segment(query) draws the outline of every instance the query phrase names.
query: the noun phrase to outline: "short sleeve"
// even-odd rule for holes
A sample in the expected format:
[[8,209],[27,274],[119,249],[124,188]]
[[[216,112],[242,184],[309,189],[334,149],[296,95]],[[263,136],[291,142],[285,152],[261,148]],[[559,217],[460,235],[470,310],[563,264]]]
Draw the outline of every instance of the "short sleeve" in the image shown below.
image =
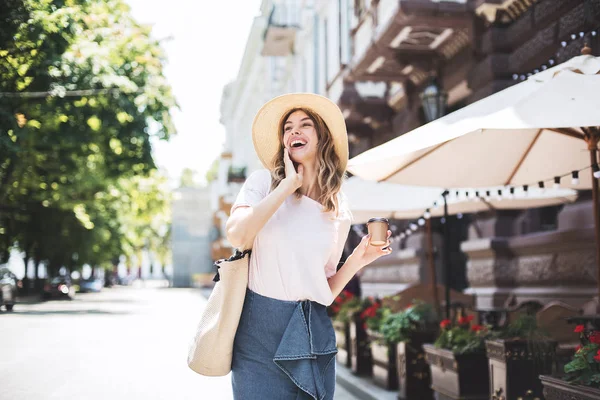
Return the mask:
[[336,226],[337,230],[336,235],[336,239],[331,257],[325,268],[326,277],[329,278],[336,274],[338,264],[341,258],[350,229],[352,221],[352,216],[345,198],[342,193],[341,197],[340,214],[336,222]]
[[231,209],[231,213],[234,213],[235,209],[241,206],[254,206],[267,196],[269,192],[271,184],[271,176],[269,171],[265,169],[261,170],[258,170],[252,173],[246,180],[237,196],[237,197]]

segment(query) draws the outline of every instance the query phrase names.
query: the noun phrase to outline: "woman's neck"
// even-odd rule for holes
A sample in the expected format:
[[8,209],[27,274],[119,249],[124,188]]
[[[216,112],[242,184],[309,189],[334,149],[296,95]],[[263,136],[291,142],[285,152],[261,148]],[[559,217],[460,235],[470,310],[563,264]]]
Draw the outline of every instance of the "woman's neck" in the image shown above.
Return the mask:
[[316,165],[312,163],[311,164],[303,164],[304,168],[303,177],[303,183],[300,189],[302,194],[316,201],[318,201],[320,194],[320,189],[318,186]]

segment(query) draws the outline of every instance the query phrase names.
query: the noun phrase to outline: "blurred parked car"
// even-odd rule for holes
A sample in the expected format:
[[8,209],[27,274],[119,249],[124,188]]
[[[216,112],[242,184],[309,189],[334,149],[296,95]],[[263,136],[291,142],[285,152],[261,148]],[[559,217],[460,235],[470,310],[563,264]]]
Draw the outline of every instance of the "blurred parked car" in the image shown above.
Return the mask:
[[79,292],[99,292],[102,290],[104,282],[103,279],[96,278],[94,279],[90,279],[84,280],[82,279],[79,283]]
[[3,304],[8,312],[13,311],[13,308],[16,301],[17,293],[17,278],[8,268],[4,267],[0,267],[0,308]]
[[61,276],[52,278],[45,283],[43,288],[42,297],[45,300],[53,298],[66,298],[72,300],[75,296],[75,289],[69,276]]

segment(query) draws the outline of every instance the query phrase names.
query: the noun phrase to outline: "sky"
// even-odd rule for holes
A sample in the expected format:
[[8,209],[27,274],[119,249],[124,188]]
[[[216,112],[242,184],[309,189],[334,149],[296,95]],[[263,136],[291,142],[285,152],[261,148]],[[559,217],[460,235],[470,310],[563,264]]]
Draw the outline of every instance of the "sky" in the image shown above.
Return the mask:
[[173,183],[178,183],[181,172],[185,167],[197,171],[196,182],[203,183],[205,174],[212,163],[221,153],[225,139],[225,130],[219,121],[221,96],[224,85],[236,78],[253,18],[260,14],[260,0],[197,1],[193,0],[126,0],[138,23],[153,25],[153,36],[158,39],[166,39],[162,42],[168,58],[165,74],[174,91],[180,109],[173,112],[174,121],[178,134],[172,137],[169,142],[157,141],[153,143],[154,157],[159,167],[166,170]]

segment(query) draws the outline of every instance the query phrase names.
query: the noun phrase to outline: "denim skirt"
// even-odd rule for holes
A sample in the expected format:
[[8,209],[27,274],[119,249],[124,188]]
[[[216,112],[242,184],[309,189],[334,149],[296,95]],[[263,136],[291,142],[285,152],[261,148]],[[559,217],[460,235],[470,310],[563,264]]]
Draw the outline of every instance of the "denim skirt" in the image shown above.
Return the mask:
[[334,331],[325,306],[309,300],[299,301],[284,301],[263,296],[247,289],[242,313],[234,342],[231,379],[235,400],[297,399],[332,400],[335,387],[335,356],[337,351]]

